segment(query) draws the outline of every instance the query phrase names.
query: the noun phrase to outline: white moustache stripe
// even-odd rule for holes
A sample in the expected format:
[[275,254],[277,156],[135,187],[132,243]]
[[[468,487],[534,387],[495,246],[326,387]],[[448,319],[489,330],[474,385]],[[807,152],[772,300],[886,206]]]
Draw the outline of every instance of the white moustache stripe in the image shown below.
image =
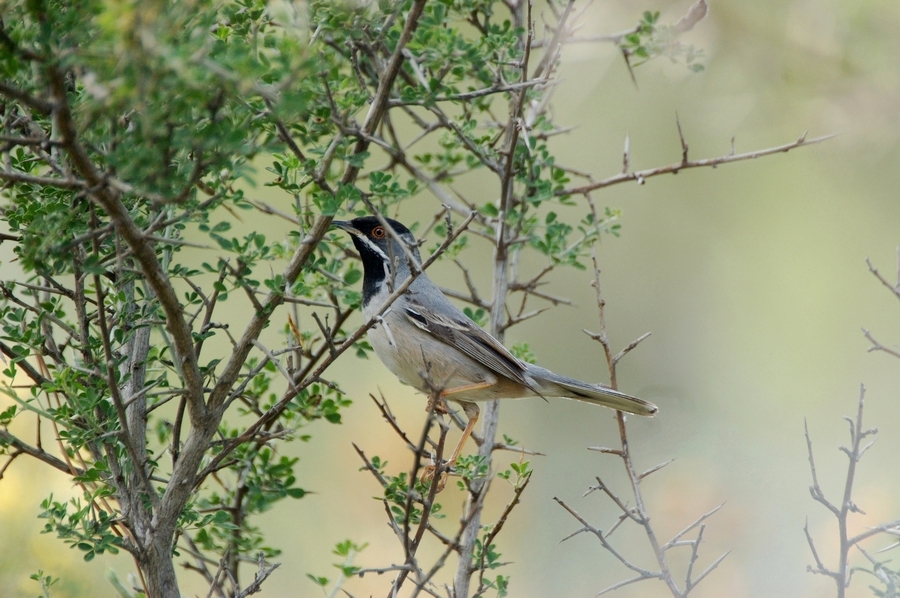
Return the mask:
[[390,261],[387,255],[376,245],[370,241],[367,237],[360,235],[356,237],[368,248],[373,252],[381,257],[385,264],[389,264]]

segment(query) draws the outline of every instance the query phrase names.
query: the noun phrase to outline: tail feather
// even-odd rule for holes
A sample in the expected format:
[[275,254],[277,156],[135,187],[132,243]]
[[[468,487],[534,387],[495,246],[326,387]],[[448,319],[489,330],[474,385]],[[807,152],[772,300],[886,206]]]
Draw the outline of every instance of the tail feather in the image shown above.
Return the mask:
[[589,384],[581,381],[556,374],[548,370],[534,366],[530,366],[528,373],[535,381],[541,390],[541,395],[567,398],[604,406],[617,410],[644,416],[654,416],[659,409],[654,404],[639,398],[603,386]]

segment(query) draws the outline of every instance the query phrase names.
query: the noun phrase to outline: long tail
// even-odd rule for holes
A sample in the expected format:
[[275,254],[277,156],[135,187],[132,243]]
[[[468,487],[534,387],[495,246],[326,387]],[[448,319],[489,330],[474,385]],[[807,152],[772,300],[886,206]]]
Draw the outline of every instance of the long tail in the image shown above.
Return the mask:
[[589,384],[578,380],[559,375],[540,367],[531,365],[528,369],[528,373],[539,386],[542,395],[567,398],[604,406],[617,410],[644,416],[654,416],[658,410],[657,406],[645,400],[602,386]]

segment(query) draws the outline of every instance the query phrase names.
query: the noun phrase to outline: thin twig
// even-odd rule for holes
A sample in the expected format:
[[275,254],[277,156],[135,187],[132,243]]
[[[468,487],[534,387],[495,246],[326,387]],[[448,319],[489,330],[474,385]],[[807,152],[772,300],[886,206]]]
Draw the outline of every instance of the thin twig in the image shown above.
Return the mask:
[[565,196],[583,194],[599,189],[629,181],[635,181],[642,185],[646,179],[665,174],[675,174],[683,170],[694,168],[709,167],[714,168],[722,164],[754,159],[778,153],[787,152],[793,149],[819,143],[835,137],[837,135],[827,135],[811,139],[807,139],[805,134],[793,142],[765,149],[739,154],[731,154],[712,158],[689,161],[681,161],[670,165],[638,171],[624,172],[583,186],[563,189],[555,192],[555,196]]

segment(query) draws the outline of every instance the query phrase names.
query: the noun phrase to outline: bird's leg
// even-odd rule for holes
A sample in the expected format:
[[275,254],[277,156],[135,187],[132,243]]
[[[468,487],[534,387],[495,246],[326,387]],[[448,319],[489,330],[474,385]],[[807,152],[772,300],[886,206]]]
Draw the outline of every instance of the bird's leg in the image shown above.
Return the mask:
[[459,457],[463,447],[470,436],[479,417],[480,409],[476,403],[465,402],[461,402],[464,412],[468,418],[467,424],[457,445],[448,462],[448,469],[453,467]]
[[[467,424],[449,460],[445,462],[443,472],[436,481],[438,493],[443,490],[449,475],[450,470],[454,467],[466,442],[470,436],[478,419],[480,410],[475,403],[461,402],[461,405],[468,419]],[[438,464],[431,464],[424,467],[421,479],[423,482],[433,478]]]
[[[458,401],[467,417],[468,421],[460,439],[446,465],[446,469],[437,481],[439,493],[444,488],[449,472],[454,466],[461,453],[464,445],[470,436],[478,419],[480,411],[476,403],[462,401]],[[442,391],[438,397],[438,402],[435,406],[435,411],[448,395],[485,388],[492,386],[494,382],[481,382]],[[433,478],[437,465],[429,465],[424,468],[421,478],[422,481]]]

